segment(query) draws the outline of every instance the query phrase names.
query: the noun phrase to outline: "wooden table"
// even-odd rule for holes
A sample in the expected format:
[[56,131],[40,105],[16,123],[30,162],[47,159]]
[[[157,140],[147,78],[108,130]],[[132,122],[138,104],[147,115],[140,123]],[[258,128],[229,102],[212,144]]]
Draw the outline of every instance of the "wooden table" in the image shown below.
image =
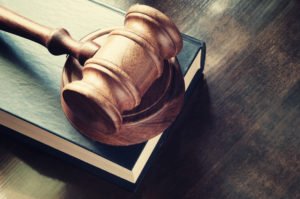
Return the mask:
[[199,84],[197,90],[194,94],[191,105],[185,109],[186,115],[185,121],[176,125],[176,130],[169,139],[145,177],[137,193],[131,193],[89,174],[84,171],[32,147],[0,134],[0,199],[47,198],[156,198],[248,198],[293,199],[300,198],[300,0],[266,0],[262,1],[220,0],[201,1],[195,0],[177,1],[113,1],[105,0],[109,4],[125,10],[134,2],[144,3],[154,6],[171,16],[182,32],[207,42],[206,85]]

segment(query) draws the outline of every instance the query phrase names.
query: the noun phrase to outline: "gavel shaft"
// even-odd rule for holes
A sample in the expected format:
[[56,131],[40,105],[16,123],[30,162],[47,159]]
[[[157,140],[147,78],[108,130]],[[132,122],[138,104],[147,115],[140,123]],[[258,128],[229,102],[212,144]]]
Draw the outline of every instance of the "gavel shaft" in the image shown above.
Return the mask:
[[92,42],[84,42],[84,43],[74,40],[66,30],[62,28],[58,29],[55,29],[44,26],[34,22],[20,15],[1,6],[0,7],[0,30],[12,33],[28,39],[38,43],[44,46],[48,49],[51,54],[56,55],[69,54],[78,59],[83,64],[88,58],[92,57],[99,48],[99,46]]

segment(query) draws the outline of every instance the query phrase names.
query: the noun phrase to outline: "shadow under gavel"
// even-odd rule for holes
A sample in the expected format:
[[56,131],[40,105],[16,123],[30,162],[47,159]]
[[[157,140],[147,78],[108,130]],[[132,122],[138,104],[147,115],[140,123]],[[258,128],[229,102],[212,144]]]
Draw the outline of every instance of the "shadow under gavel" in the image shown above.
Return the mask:
[[[182,48],[182,39],[176,26],[168,17],[156,9],[143,5],[134,5],[128,11],[125,17],[124,27],[96,31],[79,41],[74,40],[65,29],[52,29],[36,23],[5,8],[0,6],[0,29],[26,38],[45,46],[53,55],[69,54],[62,77],[61,98],[62,109],[72,125],[82,133],[92,139],[104,143],[114,145],[129,145],[143,142],[157,135],[167,128],[175,119],[179,113],[183,104],[184,84],[183,79],[176,56]],[[79,67],[80,75],[74,73]],[[100,43],[98,38],[102,38]]]

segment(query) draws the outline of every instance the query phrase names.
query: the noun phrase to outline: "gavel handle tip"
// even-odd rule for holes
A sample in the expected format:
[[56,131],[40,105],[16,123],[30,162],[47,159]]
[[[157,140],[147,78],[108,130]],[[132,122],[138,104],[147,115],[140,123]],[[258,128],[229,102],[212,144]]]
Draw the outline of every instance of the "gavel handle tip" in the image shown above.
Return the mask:
[[56,29],[50,28],[39,24],[12,11],[0,5],[0,30],[2,30],[25,38],[38,43],[44,46],[48,49],[51,54],[56,55],[69,54],[74,57],[78,59],[81,64],[82,64],[89,58],[93,56],[100,47],[100,46],[95,43],[90,41],[86,42],[82,42],[74,40],[70,35],[67,30],[63,29],[64,28]]

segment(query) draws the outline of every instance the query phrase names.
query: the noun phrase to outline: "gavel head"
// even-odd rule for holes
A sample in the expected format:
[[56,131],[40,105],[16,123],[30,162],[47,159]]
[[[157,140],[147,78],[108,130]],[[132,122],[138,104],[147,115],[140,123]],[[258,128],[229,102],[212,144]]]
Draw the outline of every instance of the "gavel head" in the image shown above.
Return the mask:
[[[171,59],[176,56],[182,47],[182,41],[180,33],[172,21],[165,15],[156,9],[142,5],[135,5],[130,8],[125,17],[124,27],[115,29],[108,34],[104,42],[96,53],[86,61],[82,70],[82,79],[65,85],[62,90],[62,99],[65,113],[69,119],[79,130],[86,129],[81,121],[88,121],[89,127],[94,132],[101,134],[111,135],[120,133],[124,121],[123,113],[134,109],[140,104],[143,97],[156,80],[160,78],[166,69],[165,65],[167,60]],[[93,133],[87,133],[88,136],[97,139],[97,136],[91,136]]]

